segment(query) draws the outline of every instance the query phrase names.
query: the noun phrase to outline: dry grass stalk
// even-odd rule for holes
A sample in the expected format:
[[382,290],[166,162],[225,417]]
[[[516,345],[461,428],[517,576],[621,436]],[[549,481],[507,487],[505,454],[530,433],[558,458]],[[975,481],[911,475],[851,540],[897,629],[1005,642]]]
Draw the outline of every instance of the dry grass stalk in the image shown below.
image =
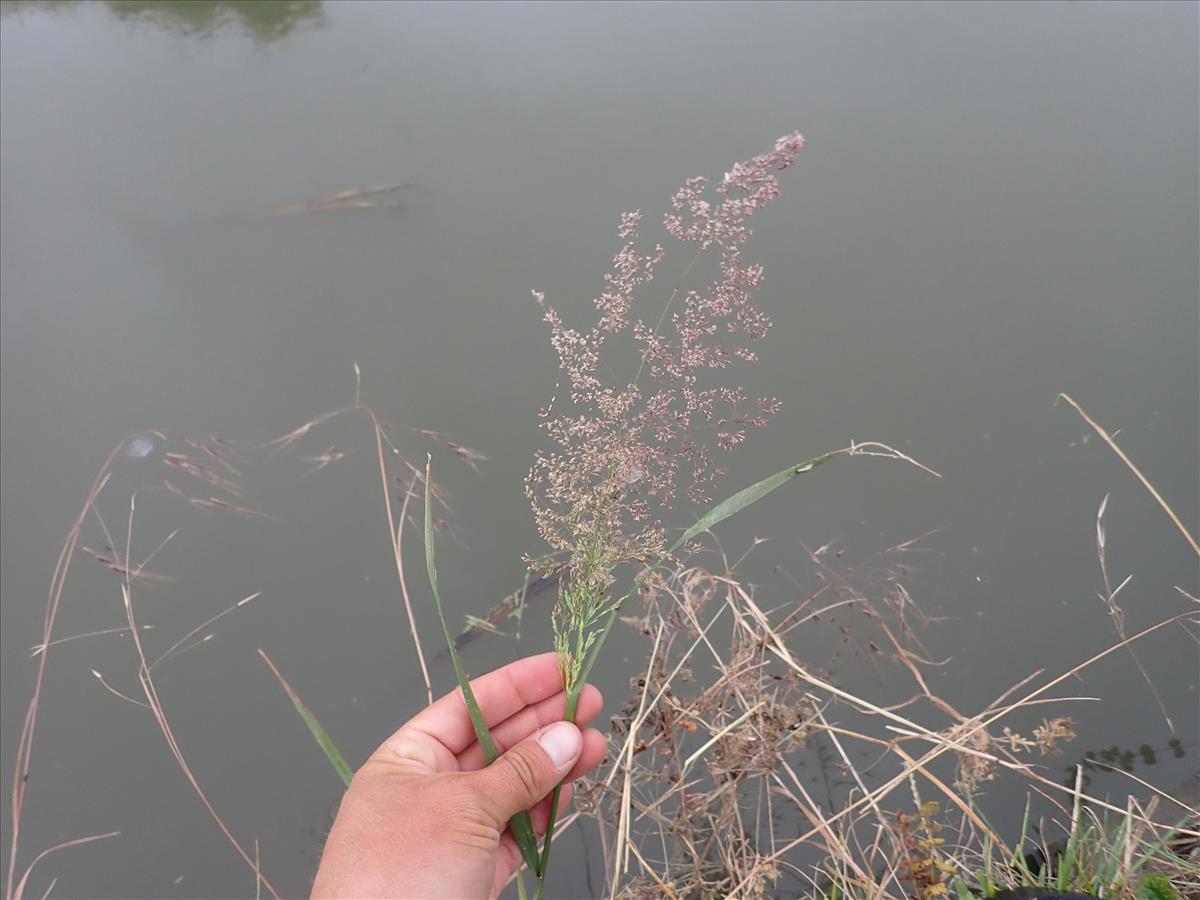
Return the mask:
[[1167,515],[1189,544],[1195,553],[1200,557],[1200,542],[1189,531],[1172,508],[1148,479],[1116,443],[1113,436],[1092,419],[1075,400],[1065,393],[1060,393],[1059,397],[1066,401],[1080,416],[1105,442],[1147,490]]
[[[125,577],[121,585],[123,605],[138,663],[138,679],[148,706],[177,764],[204,807],[236,852],[249,867],[263,887],[275,898],[281,897],[261,870],[258,861],[250,856],[212,804],[193,772],[172,729],[152,676],[153,667],[147,657],[141,638],[141,629],[135,619],[132,596],[132,580],[129,573],[133,571],[129,563],[133,539],[133,529],[137,495],[132,495],[130,502],[125,544]],[[186,637],[155,661],[159,662],[187,641]],[[232,608],[245,605],[241,602]]]
[[[255,875],[256,884],[273,896],[279,896],[261,870],[256,851],[254,857],[242,846],[208,799],[175,738],[152,676],[158,666],[210,641],[214,633],[202,633],[219,620],[261,596],[252,593],[194,627],[153,659],[148,656],[140,636],[154,627],[134,620],[133,589],[137,584],[170,581],[145,568],[177,534],[171,531],[140,563],[132,559],[133,498],[123,551],[97,510],[97,501],[112,475],[114,465],[123,455],[138,460],[157,452],[159,461],[182,477],[179,482],[162,478],[162,489],[192,507],[264,517],[263,513],[219,496],[193,492],[197,484],[202,492],[215,489],[240,502],[243,497],[240,472],[233,462],[235,447],[221,438],[183,439],[181,443],[203,455],[203,459],[182,448],[171,451],[167,436],[157,431],[135,434],[115,445],[98,471],[55,564],[46,603],[41,639],[31,650],[38,664],[15,755],[10,810],[11,832],[5,890],[7,900],[23,897],[35,866],[54,852],[117,834],[113,833],[66,841],[37,854],[23,871],[17,868],[35,736],[50,649],[64,643],[111,634],[131,635],[144,701],[115,688],[98,672],[92,672],[105,691],[151,712],[179,768],[218,827]],[[408,514],[409,501],[424,479],[424,473],[405,459],[389,433],[389,429],[370,408],[362,405],[356,388],[355,405],[318,416],[284,436],[262,446],[269,460],[298,444],[319,427],[346,413],[355,412],[368,416],[374,434],[385,508],[404,606],[428,697],[433,697],[424,655],[401,563],[402,537],[405,524],[414,524]],[[55,630],[71,566],[79,552],[95,557],[119,578],[126,625],[56,638]],[[450,440],[446,435],[409,429],[444,446],[472,468],[483,456]],[[108,546],[102,552],[89,549],[80,542],[88,518],[95,518]],[[393,513],[391,491],[396,483],[403,488],[398,515]],[[316,468],[321,469],[343,458],[346,454],[326,452]],[[445,508],[444,494],[435,487],[432,493]],[[394,472],[398,465],[404,478]]]
[[34,683],[19,737],[15,756],[10,807],[11,834],[5,892],[6,898],[18,898],[35,864],[53,850],[73,846],[70,842],[40,853],[29,866],[18,884],[15,880],[21,823],[25,807],[34,742],[49,650],[54,642],[54,628],[61,605],[67,579],[84,524],[99,495],[110,477],[110,467],[127,442],[123,442],[114,447],[102,465],[89,490],[84,503],[68,534],[53,571],[44,615],[41,648]]
[[[1109,498],[1107,493],[1099,505],[1096,518],[1096,541],[1097,553],[1104,589],[1103,593],[1098,595],[1101,602],[1105,604],[1118,637],[1123,641],[1127,638],[1124,611],[1117,602],[1117,596],[1132,580],[1132,575],[1128,576],[1118,585],[1114,587],[1109,575],[1107,561],[1107,533],[1104,520]],[[1176,733],[1175,726],[1158,691],[1142,663],[1133,646],[1128,644],[1128,651],[1145,683],[1153,696],[1172,735]]]

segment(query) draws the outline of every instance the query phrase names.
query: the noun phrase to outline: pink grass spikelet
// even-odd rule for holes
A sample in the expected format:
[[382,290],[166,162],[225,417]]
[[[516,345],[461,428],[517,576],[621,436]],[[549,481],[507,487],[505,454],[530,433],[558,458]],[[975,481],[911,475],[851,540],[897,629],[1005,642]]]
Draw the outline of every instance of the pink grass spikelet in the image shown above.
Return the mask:
[[[527,490],[540,532],[552,549],[570,553],[557,616],[571,622],[581,644],[563,656],[575,658],[586,641],[587,624],[603,609],[616,566],[629,562],[649,562],[662,554],[666,540],[657,513],[669,509],[679,492],[698,503],[709,500],[709,490],[725,472],[714,457],[743,443],[750,428],[763,426],[780,407],[775,398],[750,399],[742,387],[716,383],[714,373],[758,360],[750,345],[765,337],[771,321],[752,301],[763,282],[763,267],[744,261],[741,248],[751,235],[747,220],[781,193],[776,173],[791,166],[804,142],[797,132],[779,139],[771,151],[734,165],[710,192],[707,178],[689,178],[675,194],[663,223],[669,236],[690,247],[695,256],[685,275],[706,252],[717,255],[718,274],[705,288],[675,292],[656,324],[636,317],[638,294],[652,282],[667,252],[661,244],[642,249],[642,211],[623,213],[617,232],[621,244],[594,305],[600,316],[589,329],[571,328],[540,292],[534,292],[559,360],[570,402],[547,415],[543,424],[555,446],[538,454],[527,480]],[[630,383],[608,381],[602,358],[611,341],[619,336],[633,343],[642,364]]]

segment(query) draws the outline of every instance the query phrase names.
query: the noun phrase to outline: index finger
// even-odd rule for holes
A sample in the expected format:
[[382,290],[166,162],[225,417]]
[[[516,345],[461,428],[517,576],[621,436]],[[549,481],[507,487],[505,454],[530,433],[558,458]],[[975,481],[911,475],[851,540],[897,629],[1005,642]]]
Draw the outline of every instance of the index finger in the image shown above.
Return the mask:
[[[521,659],[471,681],[471,687],[488,728],[504,721],[524,708],[561,692],[563,688],[558,656],[554,651]],[[457,688],[434,703],[405,724],[392,738],[398,738],[407,733],[417,732],[437,740],[454,755],[461,753],[476,739],[461,689]]]

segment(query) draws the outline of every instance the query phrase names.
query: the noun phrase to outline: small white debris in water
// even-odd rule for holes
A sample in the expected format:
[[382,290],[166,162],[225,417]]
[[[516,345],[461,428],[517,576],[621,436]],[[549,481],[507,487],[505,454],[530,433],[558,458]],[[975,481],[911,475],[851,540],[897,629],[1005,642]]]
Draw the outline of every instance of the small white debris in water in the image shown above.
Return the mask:
[[975,576],[975,580],[979,583],[983,582],[981,576],[977,576],[979,575]]
[[147,436],[138,436],[129,441],[125,449],[125,455],[131,458],[139,459],[148,456],[154,449],[154,443],[153,439]]
[[180,885],[184,880],[184,875],[180,875],[174,879],[174,885]]

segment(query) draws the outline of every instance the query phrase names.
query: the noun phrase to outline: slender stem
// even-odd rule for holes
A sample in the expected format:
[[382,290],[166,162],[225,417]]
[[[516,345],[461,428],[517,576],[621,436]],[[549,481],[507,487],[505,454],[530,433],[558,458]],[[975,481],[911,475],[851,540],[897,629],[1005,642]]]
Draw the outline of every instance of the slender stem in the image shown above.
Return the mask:
[[[562,783],[559,783],[552,792],[545,837],[537,875],[539,879],[535,900],[541,897],[548,867]],[[579,697],[584,682],[581,678],[576,682],[577,686],[567,695],[565,715],[565,721],[575,722]]]
[[1064,393],[1059,396],[1075,409],[1080,416],[1107,444],[1136,477],[1157,502],[1183,536],[1196,554],[1200,557],[1200,542],[1190,532],[1167,502],[1141,471],[1116,443],[1113,437],[1087,414],[1073,398]]
[[427,695],[428,706],[433,704],[432,685],[416,625],[407,585],[403,561],[402,545],[409,503],[413,496],[413,486],[407,487],[401,506],[398,519],[393,519],[391,500],[384,455],[382,426],[377,420],[373,411],[368,410],[375,431],[385,510],[388,521],[394,560],[403,602]]

